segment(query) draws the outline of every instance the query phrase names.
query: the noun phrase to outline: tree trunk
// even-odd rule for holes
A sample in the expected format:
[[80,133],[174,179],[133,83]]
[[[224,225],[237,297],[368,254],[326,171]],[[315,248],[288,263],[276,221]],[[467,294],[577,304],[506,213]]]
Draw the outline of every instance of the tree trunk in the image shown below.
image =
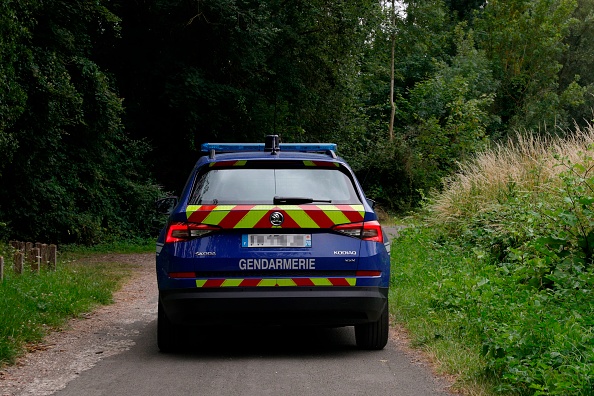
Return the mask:
[[395,0],[392,0],[391,4],[392,6],[392,31],[391,35],[392,40],[391,47],[391,65],[390,88],[390,100],[391,112],[389,126],[389,137],[390,141],[394,141],[394,125],[395,113],[396,109],[394,99],[395,59],[395,46],[396,38],[395,34],[396,17],[395,4]]

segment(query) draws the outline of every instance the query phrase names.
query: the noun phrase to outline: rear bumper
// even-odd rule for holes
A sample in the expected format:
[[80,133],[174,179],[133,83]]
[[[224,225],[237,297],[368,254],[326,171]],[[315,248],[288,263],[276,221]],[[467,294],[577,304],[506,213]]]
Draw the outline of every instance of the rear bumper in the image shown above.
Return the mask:
[[190,289],[161,291],[159,297],[166,314],[173,323],[195,325],[224,324],[288,324],[344,326],[366,323],[378,320],[387,302],[388,288],[366,287],[322,287],[297,289],[293,287],[289,288],[277,287],[265,290],[256,290],[252,288],[239,288],[219,290],[194,290]]

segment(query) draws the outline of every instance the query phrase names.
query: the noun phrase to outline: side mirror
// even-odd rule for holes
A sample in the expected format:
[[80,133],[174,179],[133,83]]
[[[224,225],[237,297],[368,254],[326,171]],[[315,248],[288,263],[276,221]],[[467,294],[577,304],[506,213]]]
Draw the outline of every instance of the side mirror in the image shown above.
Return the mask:
[[171,214],[173,210],[176,206],[178,203],[178,197],[174,196],[170,196],[172,197],[168,197],[160,199],[155,202],[156,207],[156,211],[158,215],[167,215]]

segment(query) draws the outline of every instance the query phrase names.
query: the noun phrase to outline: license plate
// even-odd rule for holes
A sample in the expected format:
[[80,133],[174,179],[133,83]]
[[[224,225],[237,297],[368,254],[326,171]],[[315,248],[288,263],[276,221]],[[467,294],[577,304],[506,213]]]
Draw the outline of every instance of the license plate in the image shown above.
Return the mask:
[[263,248],[270,247],[311,247],[311,234],[244,234],[242,237],[242,247],[259,247]]

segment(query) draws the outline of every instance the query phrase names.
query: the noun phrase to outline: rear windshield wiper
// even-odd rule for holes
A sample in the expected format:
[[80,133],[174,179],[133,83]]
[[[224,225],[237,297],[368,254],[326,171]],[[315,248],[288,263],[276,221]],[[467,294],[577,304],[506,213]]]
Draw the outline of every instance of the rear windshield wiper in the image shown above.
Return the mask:
[[329,200],[322,200],[304,197],[283,197],[275,196],[273,199],[273,203],[276,204],[291,204],[295,205],[300,204],[314,203],[319,202],[326,203],[330,203],[333,201]]

